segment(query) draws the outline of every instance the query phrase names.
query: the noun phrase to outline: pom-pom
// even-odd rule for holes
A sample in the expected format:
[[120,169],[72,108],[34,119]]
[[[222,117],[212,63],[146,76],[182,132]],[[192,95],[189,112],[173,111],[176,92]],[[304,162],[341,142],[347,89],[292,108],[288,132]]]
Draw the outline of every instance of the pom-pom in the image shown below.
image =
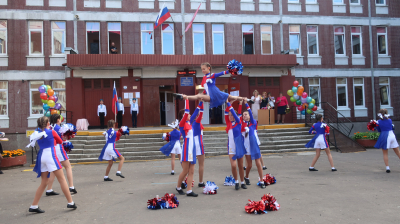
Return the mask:
[[155,198],[148,200],[147,204],[147,208],[150,209],[154,210],[161,209],[171,209],[176,208],[179,206],[179,202],[177,198],[174,194],[170,194],[168,193],[163,196],[165,197],[159,198],[158,196]]
[[122,126],[119,130],[119,132],[123,135],[129,135],[130,133],[129,132],[129,128],[126,126]]
[[170,194],[166,193],[162,199],[164,200],[166,204],[166,208],[170,209],[177,208],[179,206],[179,202],[176,196],[174,195],[176,194]]
[[169,142],[170,140],[169,141],[170,135],[169,133],[163,133],[163,135],[162,139],[165,141]]
[[235,185],[235,180],[231,174],[230,176],[226,176],[224,183],[225,186],[231,186]]
[[70,123],[69,123],[62,125],[60,129],[59,130],[59,134],[60,132],[63,138],[68,140],[72,138],[76,135],[77,131],[76,126]]
[[[187,188],[187,176],[185,179],[185,184]],[[192,187],[194,187],[194,185],[195,181],[193,179],[192,181]]]
[[371,131],[373,131],[378,125],[376,121],[375,120],[371,120],[367,125],[367,129]]
[[217,194],[217,191],[218,187],[214,182],[208,181],[207,180],[205,187],[203,189],[203,193],[206,194]]
[[275,197],[270,194],[266,194],[261,198],[265,205],[265,210],[270,211],[278,211],[280,207],[280,206],[277,202],[275,198]]
[[[265,174],[262,181],[264,182],[265,186],[267,186],[271,184],[275,184],[276,182],[276,178],[270,174],[266,174],[266,176]],[[258,185],[261,183],[259,182],[256,184]]]
[[327,126],[325,128],[325,135],[330,135],[330,128],[331,127]]
[[227,65],[227,68],[230,74],[234,75],[234,76],[238,75],[242,75],[243,71],[243,66],[241,62],[237,61],[235,59],[231,60]]
[[69,153],[70,151],[71,153],[71,151],[74,147],[72,143],[68,141],[64,141],[66,142],[63,142],[63,147],[65,151]]
[[250,214],[263,214],[268,212],[265,209],[265,205],[264,201],[253,201],[249,200],[249,204],[248,202],[245,207],[245,211]]

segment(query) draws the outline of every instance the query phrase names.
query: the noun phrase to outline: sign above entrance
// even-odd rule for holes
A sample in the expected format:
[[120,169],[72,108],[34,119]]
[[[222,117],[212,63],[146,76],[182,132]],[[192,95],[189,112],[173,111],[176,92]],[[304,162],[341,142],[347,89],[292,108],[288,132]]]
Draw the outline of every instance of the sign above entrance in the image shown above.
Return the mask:
[[183,86],[192,86],[194,85],[193,78],[194,77],[181,77],[180,80],[180,85]]
[[184,69],[186,70],[179,70],[177,71],[177,75],[196,75],[196,70],[188,70]]

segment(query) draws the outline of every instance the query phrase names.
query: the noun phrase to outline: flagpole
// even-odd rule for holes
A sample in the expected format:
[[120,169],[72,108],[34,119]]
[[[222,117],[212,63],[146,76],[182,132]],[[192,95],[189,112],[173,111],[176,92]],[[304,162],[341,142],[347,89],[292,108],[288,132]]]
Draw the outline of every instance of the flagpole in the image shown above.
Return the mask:
[[[114,105],[115,110],[114,108],[115,119],[114,122],[118,122],[116,121],[116,117],[117,115],[116,110],[118,110],[117,107],[117,105]],[[115,80],[114,82],[114,87],[116,91],[115,84]],[[117,98],[118,100],[118,96],[117,94]],[[117,100],[117,102],[118,102],[118,101]]]

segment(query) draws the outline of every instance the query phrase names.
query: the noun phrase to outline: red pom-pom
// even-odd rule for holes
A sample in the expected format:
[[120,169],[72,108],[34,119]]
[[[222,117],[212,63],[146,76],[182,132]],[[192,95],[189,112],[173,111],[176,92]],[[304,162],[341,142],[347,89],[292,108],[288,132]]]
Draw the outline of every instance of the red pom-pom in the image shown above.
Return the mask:
[[262,214],[266,213],[265,210],[265,205],[264,201],[253,201],[249,200],[249,204],[248,202],[245,207],[245,211],[250,214]]
[[275,211],[279,210],[280,206],[277,202],[275,198],[275,197],[270,194],[266,194],[261,198],[265,205],[265,210],[270,211]]
[[[192,181],[192,187],[194,187],[194,185],[195,181],[193,179]],[[187,178],[186,176],[185,180],[186,186],[187,184]]]
[[371,131],[372,131],[379,125],[375,122],[377,121],[371,120],[367,125],[367,129]]
[[166,201],[168,204],[168,208],[177,208],[179,206],[179,202],[176,197],[175,194],[172,194],[166,193],[162,199]]
[[269,174],[265,174],[267,175],[264,175],[263,179],[265,186],[267,186],[271,184],[275,184],[276,182],[276,181],[275,177]]

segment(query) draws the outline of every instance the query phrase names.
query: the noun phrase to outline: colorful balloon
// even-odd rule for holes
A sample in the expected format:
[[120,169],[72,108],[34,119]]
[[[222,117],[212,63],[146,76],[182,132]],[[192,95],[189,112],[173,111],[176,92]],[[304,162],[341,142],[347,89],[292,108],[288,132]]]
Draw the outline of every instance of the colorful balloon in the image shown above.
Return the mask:
[[297,93],[294,93],[293,97],[297,100],[300,98],[298,94],[297,96]]
[[306,103],[304,103],[302,104],[303,108],[307,109],[308,108],[308,104]]
[[305,115],[305,112],[307,111],[304,110],[300,112],[302,113],[300,114]]
[[50,117],[51,115],[50,111],[47,111],[45,114],[46,117]]
[[304,103],[308,102],[307,101],[306,98],[301,98],[301,102]]
[[46,89],[43,85],[38,88],[38,89],[40,93],[45,93],[46,91]]
[[55,101],[55,100],[54,96],[50,96],[49,95],[48,100],[52,100]]
[[58,97],[56,96],[56,92],[53,96],[54,98],[54,102],[58,103],[56,102],[58,102]]
[[293,96],[294,94],[295,93],[291,90],[288,90],[287,93],[289,96]]
[[48,99],[48,97],[46,93],[41,93],[40,96],[41,99],[46,100]]
[[44,104],[43,106],[43,110],[46,111],[50,109],[50,106],[48,104]]
[[301,100],[297,100],[296,103],[297,105],[301,105],[301,103],[302,105]]
[[311,110],[315,105],[313,103],[309,103],[308,106]]
[[48,104],[52,109],[55,105],[55,102],[53,100],[50,100],[49,99]]
[[296,108],[300,111],[303,111],[305,109],[301,106],[299,106]]
[[312,102],[312,98],[308,96],[306,99],[307,99],[307,103],[311,103]]
[[41,99],[42,103],[47,104],[48,100],[45,100]]
[[59,110],[61,109],[62,105],[60,103],[56,103],[54,107],[54,109]]
[[293,94],[294,92],[295,94],[298,90],[298,88],[296,87],[292,87]]
[[303,98],[307,98],[308,94],[305,92],[303,92],[302,95]]
[[60,114],[60,111],[55,109],[51,111],[51,115],[56,114]]
[[40,85],[44,88],[45,92],[47,92],[47,86],[45,85]]
[[294,81],[293,84],[294,87],[298,87],[299,83],[298,81]]
[[297,101],[296,100],[293,96],[291,98],[290,96],[290,101],[293,102]]
[[47,93],[49,96],[53,96],[54,94],[54,90],[50,89],[48,89]]
[[312,99],[311,103],[315,104],[315,99]]
[[47,89],[47,92],[50,88],[51,89],[53,88],[49,85],[46,85]]
[[65,121],[64,120],[64,118],[61,114],[60,117],[61,122]]
[[318,109],[317,106],[314,106],[312,109],[312,111],[316,111]]
[[312,114],[314,112],[310,109],[306,109],[308,110],[306,111],[308,114]]

